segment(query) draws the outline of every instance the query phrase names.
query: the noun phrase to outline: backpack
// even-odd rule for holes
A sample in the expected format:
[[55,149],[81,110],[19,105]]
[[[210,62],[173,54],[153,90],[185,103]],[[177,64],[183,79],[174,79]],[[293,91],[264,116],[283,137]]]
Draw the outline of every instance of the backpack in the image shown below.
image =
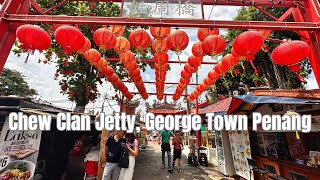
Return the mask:
[[118,167],[124,168],[128,168],[129,164],[129,154],[128,150],[126,146],[123,146],[121,151],[121,155],[119,160]]

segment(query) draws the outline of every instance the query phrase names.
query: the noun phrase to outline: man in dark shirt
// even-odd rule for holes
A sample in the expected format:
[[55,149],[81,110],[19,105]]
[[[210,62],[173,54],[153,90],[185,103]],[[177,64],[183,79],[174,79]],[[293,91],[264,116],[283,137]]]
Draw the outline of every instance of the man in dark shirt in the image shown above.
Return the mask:
[[108,138],[106,145],[108,147],[107,152],[107,161],[105,165],[102,179],[105,180],[117,180],[119,176],[121,167],[118,167],[118,163],[121,155],[122,145],[124,144],[125,146],[126,141],[123,137],[124,135],[124,131],[117,131],[116,135]]

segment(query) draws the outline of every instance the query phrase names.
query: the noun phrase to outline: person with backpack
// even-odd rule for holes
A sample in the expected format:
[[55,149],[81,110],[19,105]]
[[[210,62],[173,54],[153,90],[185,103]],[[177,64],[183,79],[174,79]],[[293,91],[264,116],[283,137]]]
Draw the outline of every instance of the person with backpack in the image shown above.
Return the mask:
[[172,132],[165,129],[160,132],[160,135],[158,143],[160,144],[161,142],[162,159],[162,165],[163,163],[162,169],[166,168],[165,167],[165,154],[167,151],[168,161],[168,172],[171,173],[173,172],[173,170],[171,166],[171,154],[170,141],[170,137],[173,136]]
[[102,179],[105,180],[118,180],[121,168],[119,167],[118,166],[119,161],[120,159],[123,146],[126,144],[126,139],[124,138],[123,137],[125,133],[124,131],[117,131],[115,135],[108,138],[106,143],[107,149],[107,161],[104,168]]
[[121,168],[120,174],[118,180],[132,180],[134,171],[135,163],[135,156],[139,155],[138,154],[139,147],[137,138],[135,136],[133,133],[128,133],[125,135],[126,141],[127,141],[126,146],[129,152],[129,164],[128,168]]
[[174,163],[175,165],[175,160],[178,159],[178,167],[177,171],[180,172],[181,172],[181,168],[180,170],[181,164],[181,157],[182,151],[184,146],[183,145],[181,136],[179,131],[177,131],[176,130],[175,135],[172,140],[172,144],[174,145],[173,160],[172,166],[174,167],[175,166]]

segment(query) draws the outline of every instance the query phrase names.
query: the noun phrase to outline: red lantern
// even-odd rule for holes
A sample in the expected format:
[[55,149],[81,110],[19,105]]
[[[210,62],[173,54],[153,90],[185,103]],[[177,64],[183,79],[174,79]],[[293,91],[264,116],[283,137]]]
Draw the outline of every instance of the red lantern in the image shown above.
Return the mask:
[[101,73],[105,75],[106,77],[111,76],[114,74],[114,70],[109,66],[107,66],[107,67],[102,69]]
[[202,42],[203,42],[205,38],[211,35],[219,35],[219,29],[207,28],[199,28],[197,35],[198,35],[198,39]]
[[154,53],[167,53],[168,51],[167,42],[166,44],[166,39],[162,39],[162,40],[155,39],[152,44],[152,49]]
[[81,50],[78,50],[77,53],[79,54],[83,54],[91,48],[91,44],[90,40],[86,37],[85,38],[85,43]]
[[95,43],[99,48],[100,51],[101,49],[104,53],[107,50],[112,49],[116,44],[116,36],[107,28],[101,28],[97,30],[96,30],[93,35],[93,39]]
[[238,58],[234,56],[231,54],[227,54],[227,55],[223,57],[223,61],[225,61],[226,65],[227,63],[228,69],[232,69],[238,62]]
[[198,42],[196,42],[192,47],[192,52],[194,56],[201,58],[204,56],[205,56],[205,55],[202,48],[202,42],[200,41]]
[[206,38],[205,39],[202,44],[202,48],[204,53],[212,57],[223,52],[226,46],[226,42],[224,38],[222,36],[218,35],[211,35]]
[[170,27],[150,27],[150,32],[152,36],[156,39],[160,39],[158,40],[164,39],[168,37],[170,33]]
[[117,53],[120,53],[118,54],[124,53],[130,50],[130,44],[128,40],[126,38],[122,37],[117,37],[116,40],[116,46],[115,44],[114,49]]
[[17,28],[16,33],[16,35],[19,40],[23,45],[24,50],[27,52],[31,51],[33,54],[36,49],[40,51],[40,52],[50,47],[51,43],[51,39],[49,34],[44,30],[40,27],[36,25],[30,25],[26,24],[28,25],[23,25]]
[[182,52],[188,45],[189,41],[189,37],[188,36],[184,31],[180,30],[176,30],[175,32],[171,33],[170,34],[167,39],[167,45],[170,50],[175,52],[178,56],[179,61],[180,61],[179,56]]
[[83,34],[76,28],[72,26],[66,25],[62,25],[64,26],[59,26],[56,30],[54,35],[57,43],[65,50],[63,51],[69,55],[71,55],[73,51],[77,51],[82,49],[85,44],[85,38]]
[[114,72],[111,76],[107,76],[108,81],[112,83],[112,84],[116,82],[119,78],[118,77]]
[[183,84],[189,84],[190,80],[190,78],[185,78],[187,79],[183,78],[180,78],[180,83]]
[[84,56],[89,63],[91,64],[95,64],[101,60],[101,56],[99,52],[95,49],[90,49],[84,53]]
[[251,64],[253,59],[254,61],[254,54],[260,50],[264,42],[264,38],[263,37],[259,32],[255,31],[246,31],[237,36],[235,40],[234,41],[233,46],[234,52],[240,56],[246,56],[246,60],[251,62]]
[[193,73],[198,69],[194,67],[193,67],[188,64],[187,63],[184,67],[184,70],[189,73]]
[[282,65],[290,65],[295,64],[301,61],[306,58],[309,54],[310,49],[307,43],[306,43],[302,41],[290,41],[282,44],[274,49],[271,56],[275,64]]
[[220,77],[222,75],[218,73],[213,70],[214,71],[210,71],[208,74],[208,78],[209,78],[214,81],[218,80]]
[[146,49],[150,46],[150,44],[151,40],[149,35],[144,29],[140,28],[138,28],[131,32],[128,39],[130,43],[130,45],[134,48],[140,53],[144,52],[142,51]]
[[111,32],[115,34],[116,37],[118,37],[122,36],[125,30],[125,26],[119,25],[110,25],[108,28]]
[[189,56],[188,60],[188,64],[193,67],[197,67],[196,68],[201,65],[202,61],[202,58],[197,57],[193,55]]
[[203,82],[204,82],[205,85],[210,86],[215,82],[211,79],[207,77],[206,77]]
[[187,79],[191,77],[192,75],[192,74],[187,72],[184,70],[181,71],[181,76],[182,78]]
[[228,65],[224,62],[223,61],[219,62],[219,63],[215,65],[214,70],[216,73],[223,75],[228,71]]
[[155,63],[167,63],[169,58],[168,54],[167,53],[163,53],[159,54],[157,53],[155,54],[154,55],[154,59],[153,59]]

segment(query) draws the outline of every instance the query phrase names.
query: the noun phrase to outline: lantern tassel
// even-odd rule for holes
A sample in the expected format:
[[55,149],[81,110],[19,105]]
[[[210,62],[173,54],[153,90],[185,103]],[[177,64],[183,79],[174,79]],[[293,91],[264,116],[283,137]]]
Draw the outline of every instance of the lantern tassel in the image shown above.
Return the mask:
[[90,71],[91,74],[93,68],[91,64]]
[[66,59],[64,65],[66,68],[68,65],[68,59]]
[[30,53],[29,52],[24,62],[26,65],[29,58]]
[[139,53],[138,57],[138,61],[141,62],[141,54]]
[[78,54],[76,54],[74,61],[75,62],[77,62]]
[[234,78],[233,72],[230,70],[229,71],[233,78]]
[[240,61],[240,63],[242,67],[243,70],[245,70],[245,68],[243,64],[243,61]]
[[296,74],[297,78],[302,82],[305,83],[307,81],[297,73]]
[[178,56],[177,54],[179,63],[181,65],[179,54]]

